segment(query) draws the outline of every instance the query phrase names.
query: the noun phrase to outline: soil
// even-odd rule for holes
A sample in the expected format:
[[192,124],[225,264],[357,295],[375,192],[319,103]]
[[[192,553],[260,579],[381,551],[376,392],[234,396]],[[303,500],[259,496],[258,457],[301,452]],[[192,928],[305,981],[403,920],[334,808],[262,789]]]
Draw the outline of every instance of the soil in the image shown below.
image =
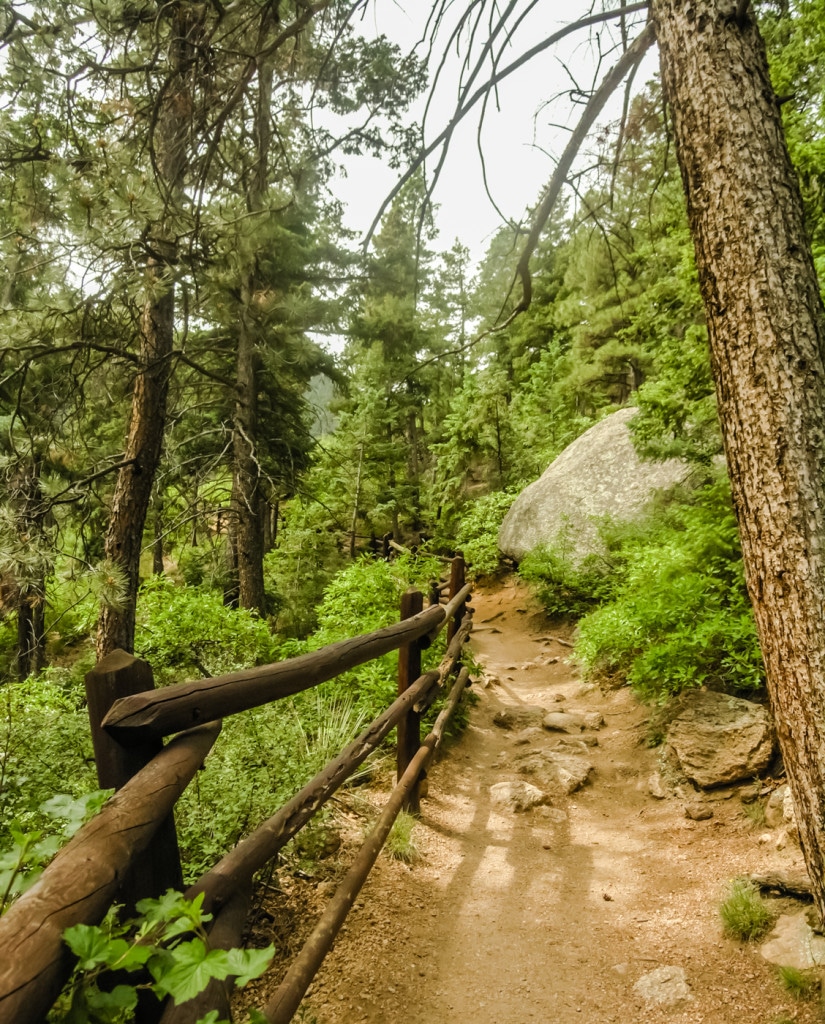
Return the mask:
[[[645,746],[649,713],[626,688],[608,691],[584,687],[570,659],[569,630],[549,626],[518,581],[509,579],[500,589],[476,595],[472,649],[493,684],[474,687],[481,696],[460,739],[450,744],[430,773],[420,819],[412,833],[420,858],[410,866],[382,854],[296,1019],[319,1024],[433,1024],[445,1018],[456,1024],[524,1024],[531,1021],[642,1022],[680,1024],[769,1024],[782,1020],[821,1021],[816,1005],[795,1000],[779,986],[776,971],[754,947],[723,937],[718,909],[728,881],[738,875],[802,871],[801,853],[792,843],[777,850],[777,833],[750,823],[735,787],[700,795],[681,789],[661,800],[651,797],[647,780],[659,767],[659,751]],[[534,706],[600,712],[606,722],[586,756],[595,768],[586,786],[569,796],[554,796],[552,813],[541,809],[515,814],[492,806],[489,788],[502,780],[536,781],[515,771],[514,759],[530,747],[515,745],[515,732],[493,724],[495,714]],[[650,1005],[634,992],[634,983],[654,969],[670,965],[683,968],[693,997],[675,1008]],[[261,979],[243,1001],[262,1006],[277,979]],[[706,820],[688,820],[684,807],[701,796],[714,814]],[[537,747],[553,738],[539,734],[531,742]]]

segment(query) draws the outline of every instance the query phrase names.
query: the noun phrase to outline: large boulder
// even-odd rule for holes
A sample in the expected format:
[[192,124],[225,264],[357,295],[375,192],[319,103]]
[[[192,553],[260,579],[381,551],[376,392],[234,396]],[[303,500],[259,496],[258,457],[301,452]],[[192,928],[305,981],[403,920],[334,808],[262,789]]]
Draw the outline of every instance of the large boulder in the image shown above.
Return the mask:
[[667,734],[667,745],[678,761],[683,773],[701,787],[706,788],[752,778],[765,770],[772,759],[774,742],[772,724],[766,708],[749,701],[717,692],[698,690],[687,692],[681,699],[681,710],[671,721]]
[[607,515],[619,521],[630,521],[641,512],[655,492],[685,481],[691,469],[682,461],[642,462],[632,444],[628,423],[637,412],[635,408],[624,408],[606,417],[569,445],[551,464],[541,477],[520,494],[507,514],[500,529],[498,543],[502,552],[518,560],[541,544],[553,544],[562,539],[573,560],[578,561],[590,553],[601,550],[598,538],[598,523]]

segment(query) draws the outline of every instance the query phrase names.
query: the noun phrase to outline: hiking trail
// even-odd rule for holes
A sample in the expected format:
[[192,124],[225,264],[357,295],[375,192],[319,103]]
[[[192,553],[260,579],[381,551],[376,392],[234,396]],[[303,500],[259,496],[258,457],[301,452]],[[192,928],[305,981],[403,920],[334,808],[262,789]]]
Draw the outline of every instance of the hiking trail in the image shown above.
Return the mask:
[[[818,1020],[814,1006],[796,1001],[778,986],[775,969],[752,947],[723,937],[718,912],[727,881],[738,875],[800,869],[801,855],[793,845],[781,851],[762,841],[732,789],[704,795],[713,816],[700,822],[686,818],[683,798],[653,799],[647,781],[657,768],[657,751],[644,745],[648,712],[626,688],[605,692],[584,686],[570,661],[569,634],[547,622],[521,582],[511,577],[498,590],[476,593],[472,650],[494,684],[474,687],[480,698],[465,734],[449,745],[431,771],[414,838],[421,856],[411,867],[381,855],[336,944],[308,992],[303,1019],[321,1024],[432,1024],[447,1019],[457,1024],[656,1022],[675,1024],[769,1024],[781,1016],[802,1022]],[[589,781],[572,795],[552,798],[552,807],[517,813],[492,805],[490,787],[503,781],[541,782],[515,770],[523,756],[559,744],[594,765]],[[516,741],[531,707],[599,713],[605,721],[588,745],[539,728]],[[687,1000],[671,1007],[648,1002],[633,987],[642,977],[663,966],[681,968],[690,990]],[[494,716],[504,713],[517,723],[509,729],[494,725]]]

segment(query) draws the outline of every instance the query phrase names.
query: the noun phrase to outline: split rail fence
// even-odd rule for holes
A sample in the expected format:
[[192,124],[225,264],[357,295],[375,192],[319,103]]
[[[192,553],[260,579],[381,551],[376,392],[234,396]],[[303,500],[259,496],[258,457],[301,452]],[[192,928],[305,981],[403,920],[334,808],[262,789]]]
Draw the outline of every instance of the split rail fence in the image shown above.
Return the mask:
[[[73,957],[61,938],[65,929],[80,923],[99,924],[115,899],[131,908],[140,899],[184,887],[172,808],[208,754],[220,731],[222,718],[304,691],[391,651],[399,650],[397,699],[289,801],[185,891],[188,898],[204,893],[204,910],[214,914],[209,939],[213,949],[240,945],[255,874],[285,846],[396,726],[397,730],[397,782],[374,828],[264,1012],[271,1024],[288,1024],[352,906],[401,809],[418,811],[419,787],[470,676],[459,660],[472,625],[469,584],[465,584],[463,558],[451,560],[449,581],[432,585],[427,609],[421,592],[412,589],[402,596],[400,622],[279,663],[155,690],[150,665],[119,650],[103,659],[86,678],[87,698],[99,784],[117,791],[104,807],[57,855],[34,886],[0,918],[0,1024],[36,1024],[44,1019],[73,969]],[[213,981],[200,996],[176,1007],[171,1003],[138,1005],[138,1024],[192,1024],[213,1009],[228,1017],[228,982]],[[447,651],[438,668],[421,674],[421,652],[447,626]],[[420,715],[445,691],[449,696],[430,733],[420,740]],[[176,733],[164,747],[162,739]]]

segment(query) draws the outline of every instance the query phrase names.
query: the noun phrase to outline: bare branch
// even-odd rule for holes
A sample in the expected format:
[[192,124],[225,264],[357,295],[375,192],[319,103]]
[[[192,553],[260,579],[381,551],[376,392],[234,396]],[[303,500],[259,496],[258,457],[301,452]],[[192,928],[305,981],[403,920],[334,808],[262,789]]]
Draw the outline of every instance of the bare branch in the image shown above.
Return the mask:
[[497,84],[513,73],[534,57],[543,52],[567,36],[580,29],[639,11],[646,10],[648,6],[647,0],[618,9],[591,15],[569,24],[537,44],[501,70],[494,73],[484,85],[479,87],[465,103],[461,104],[444,130],[428,145],[422,150],[383,201],[365,237],[364,246],[368,244],[384,214],[406,184],[433,153],[441,147],[448,144],[457,126],[482,98],[486,96]]
[[544,228],[554,209],[574,161],[587,135],[606,102],[628,73],[635,68],[655,39],[653,27],[650,23],[607,74],[589,102],[557,165],[541,203],[537,210],[516,270],[516,278],[522,281],[522,298],[507,321],[529,308],[532,297],[532,281],[529,268],[529,262]]

